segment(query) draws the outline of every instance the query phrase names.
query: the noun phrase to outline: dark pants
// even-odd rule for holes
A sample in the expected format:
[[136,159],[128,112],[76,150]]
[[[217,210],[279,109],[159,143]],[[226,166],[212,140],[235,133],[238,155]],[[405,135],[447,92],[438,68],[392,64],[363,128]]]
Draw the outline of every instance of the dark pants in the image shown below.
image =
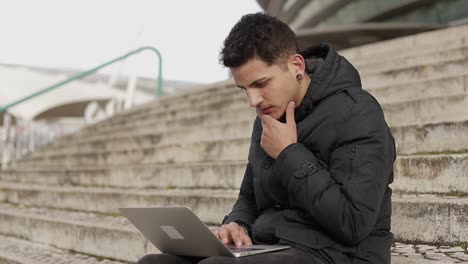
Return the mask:
[[145,256],[138,261],[138,264],[192,264],[196,263],[201,264],[272,264],[322,264],[333,263],[318,254],[317,255],[295,248],[292,248],[284,250],[248,256],[239,258],[218,256],[218,257],[203,258],[193,257],[184,257],[167,254],[150,254]]

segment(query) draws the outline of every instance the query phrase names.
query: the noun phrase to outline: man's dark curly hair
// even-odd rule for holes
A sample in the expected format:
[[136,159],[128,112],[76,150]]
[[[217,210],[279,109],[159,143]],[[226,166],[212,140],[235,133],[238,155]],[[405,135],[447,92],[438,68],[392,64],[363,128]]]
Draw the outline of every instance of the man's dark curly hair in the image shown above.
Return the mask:
[[236,67],[241,66],[256,55],[269,65],[277,63],[291,55],[298,53],[298,46],[295,34],[286,24],[272,16],[261,12],[259,13],[244,15],[231,30],[224,42],[224,47],[220,53],[219,60],[225,67]]

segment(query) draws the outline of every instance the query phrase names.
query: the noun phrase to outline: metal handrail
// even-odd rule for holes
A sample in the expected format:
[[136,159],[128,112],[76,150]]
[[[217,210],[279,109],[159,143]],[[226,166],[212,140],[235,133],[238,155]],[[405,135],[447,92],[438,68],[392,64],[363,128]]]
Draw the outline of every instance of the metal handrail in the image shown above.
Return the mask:
[[128,53],[115,59],[84,72],[75,75],[65,80],[46,88],[4,106],[0,107],[0,113],[4,112],[10,108],[40,95],[48,92],[58,88],[61,86],[66,84],[77,79],[79,79],[91,74],[101,69],[114,63],[127,58],[128,57],[140,52],[144,50],[152,50],[157,54],[159,61],[158,78],[158,82],[157,95],[160,96],[162,95],[162,57],[160,53],[155,47],[145,46]]

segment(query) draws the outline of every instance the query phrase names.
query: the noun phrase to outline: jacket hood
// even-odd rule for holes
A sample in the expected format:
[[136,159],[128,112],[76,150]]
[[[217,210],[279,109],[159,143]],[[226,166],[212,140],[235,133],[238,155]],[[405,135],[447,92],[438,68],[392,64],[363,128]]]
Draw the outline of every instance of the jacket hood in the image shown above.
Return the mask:
[[328,44],[318,44],[305,49],[300,54],[305,58],[306,66],[306,72],[311,79],[308,89],[300,105],[296,108],[295,112],[296,120],[299,121],[303,119],[310,111],[315,103],[322,100],[330,95],[338,92],[344,89],[361,89],[361,82],[359,74],[355,68],[345,58],[341,56]]

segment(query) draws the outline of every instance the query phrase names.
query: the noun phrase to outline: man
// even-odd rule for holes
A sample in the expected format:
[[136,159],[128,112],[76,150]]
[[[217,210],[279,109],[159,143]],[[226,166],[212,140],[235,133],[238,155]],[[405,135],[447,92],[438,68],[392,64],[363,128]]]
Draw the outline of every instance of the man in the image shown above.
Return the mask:
[[[215,257],[204,259],[200,263],[390,263],[390,249],[393,235],[390,231],[391,209],[391,190],[388,186],[393,180],[393,163],[395,159],[395,146],[380,106],[374,98],[361,88],[359,74],[351,64],[328,45],[324,44],[313,46],[299,53],[294,33],[286,24],[266,14],[258,13],[244,16],[233,28],[226,39],[219,60],[230,69],[237,86],[245,92],[250,106],[257,108],[257,117],[254,124],[247,166],[238,198],[231,213],[226,216],[221,227],[213,232],[225,244],[248,245],[252,243],[265,244],[287,244],[293,247],[286,250],[241,258]],[[177,261],[153,263],[191,263],[181,258]]]

